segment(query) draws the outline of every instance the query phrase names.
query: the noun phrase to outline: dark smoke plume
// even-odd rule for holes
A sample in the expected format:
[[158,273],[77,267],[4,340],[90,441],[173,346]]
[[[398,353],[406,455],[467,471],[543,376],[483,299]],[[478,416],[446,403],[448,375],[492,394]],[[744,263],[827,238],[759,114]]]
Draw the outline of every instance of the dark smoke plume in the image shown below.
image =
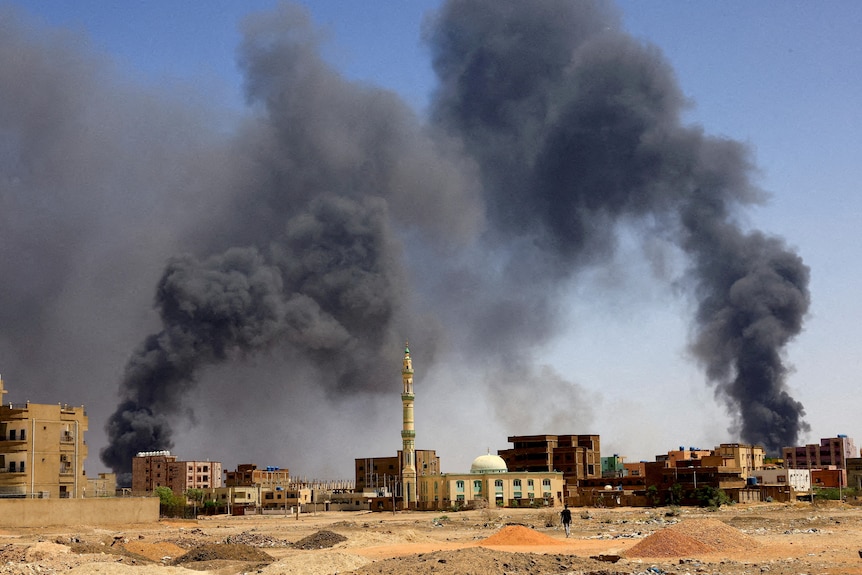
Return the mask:
[[[211,391],[225,366],[278,358],[255,373],[248,394],[273,401],[285,417],[282,444],[289,446],[291,409],[297,396],[324,397],[321,413],[340,413],[355,399],[398,388],[399,352],[407,336],[416,346],[427,374],[441,358],[475,372],[477,382],[490,387],[490,403],[510,433],[554,433],[571,420],[585,433],[593,423],[586,391],[539,360],[540,351],[561,332],[566,298],[585,273],[614,259],[622,232],[635,234],[647,245],[667,245],[688,264],[682,279],[697,302],[690,347],[734,419],[741,439],[777,451],[807,429],[803,409],[786,388],[785,346],[800,332],[809,305],[808,268],[781,240],[743,227],[745,209],[764,195],[753,185],[750,153],[739,143],[709,136],[680,119],[687,103],[670,68],[657,49],[627,36],[613,7],[603,2],[449,1],[427,20],[426,35],[438,80],[426,120],[389,91],[345,79],[321,59],[320,35],[302,9],[288,5],[245,20],[239,54],[249,109],[218,133],[219,117],[130,81],[71,36],[41,33],[4,9],[0,18],[0,273],[15,282],[0,282],[0,350],[13,375],[27,371],[48,402],[59,384],[87,392],[91,407],[108,394],[91,382],[120,381],[119,403],[105,427],[110,442],[101,459],[116,472],[128,472],[136,451],[170,448],[176,427],[207,407],[230,419]],[[532,408],[530,388],[542,385],[554,399]],[[270,374],[270,365],[290,367]]]
[[[690,276],[699,302],[692,348],[730,409],[739,418],[741,439],[763,445],[772,453],[795,443],[799,432],[808,428],[801,419],[805,410],[787,394],[782,353],[788,341],[800,332],[809,303],[807,267],[777,239],[742,231],[733,219],[739,208],[758,199],[759,194],[750,181],[751,168],[745,150],[737,143],[706,137],[696,128],[682,126],[680,117],[685,101],[668,66],[657,52],[620,32],[620,21],[604,4],[585,2],[518,3],[490,1],[451,1],[442,9],[429,33],[440,85],[433,109],[433,120],[460,137],[481,166],[494,246],[518,238],[528,239],[528,258],[520,251],[508,262],[507,277],[515,287],[525,281],[542,284],[541,295],[554,297],[556,284],[586,264],[598,264],[614,251],[615,233],[623,223],[640,221],[643,229],[675,238],[692,262]],[[508,314],[515,322],[494,325],[496,335],[522,331],[524,317],[544,322],[547,314]],[[535,262],[545,262],[546,268],[537,270]]]

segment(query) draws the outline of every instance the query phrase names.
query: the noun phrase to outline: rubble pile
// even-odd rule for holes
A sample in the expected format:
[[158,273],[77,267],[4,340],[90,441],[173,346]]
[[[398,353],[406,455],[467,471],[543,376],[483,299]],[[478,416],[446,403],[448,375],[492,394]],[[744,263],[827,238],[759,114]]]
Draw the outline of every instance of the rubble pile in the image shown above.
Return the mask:
[[238,544],[249,545],[254,547],[263,548],[287,547],[291,545],[289,541],[268,536],[260,533],[255,533],[250,531],[246,531],[238,534],[228,536],[223,539],[223,543],[228,544]]
[[292,544],[292,548],[307,550],[328,548],[347,540],[345,536],[326,530],[321,530]]

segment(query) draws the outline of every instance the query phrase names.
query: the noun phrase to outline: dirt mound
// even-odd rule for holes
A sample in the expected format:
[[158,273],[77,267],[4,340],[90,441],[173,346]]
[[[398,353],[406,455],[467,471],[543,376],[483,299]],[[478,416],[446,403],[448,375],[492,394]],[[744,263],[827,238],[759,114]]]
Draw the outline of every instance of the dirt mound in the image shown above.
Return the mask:
[[292,548],[307,550],[328,548],[347,540],[345,536],[326,530],[321,530],[292,544]]
[[636,544],[625,553],[625,557],[677,557],[704,554],[720,551],[739,551],[760,546],[753,538],[720,521],[711,519],[689,519],[656,532]]
[[498,532],[482,541],[482,545],[496,545],[500,546],[511,545],[529,546],[562,545],[566,544],[563,542],[524,526],[518,525],[510,525],[503,528]]
[[253,546],[241,544],[208,544],[196,547],[173,561],[171,565],[181,565],[187,563],[221,560],[269,563],[273,561],[273,557]]

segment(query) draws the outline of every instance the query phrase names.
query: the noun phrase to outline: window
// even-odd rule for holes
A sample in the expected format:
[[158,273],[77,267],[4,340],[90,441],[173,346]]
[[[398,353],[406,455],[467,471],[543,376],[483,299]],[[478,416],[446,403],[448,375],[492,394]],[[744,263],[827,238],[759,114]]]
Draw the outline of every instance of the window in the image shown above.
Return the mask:
[[22,441],[26,439],[25,429],[21,429],[20,432],[20,438]]
[[26,462],[22,461],[20,463],[20,472],[25,472],[25,463]]
[[498,490],[502,489],[503,485],[503,481],[501,479],[497,479],[496,481],[495,479],[495,488],[499,489]]
[[534,486],[534,480],[532,479],[528,479],[528,486],[529,488],[533,488]]
[[12,441],[16,440],[16,431],[15,429],[11,429],[9,432],[9,439]]
[[9,472],[13,473],[16,472],[16,462],[12,461],[9,464]]
[[521,479],[514,479],[513,482],[514,487],[519,488],[521,487],[522,483],[521,484]]
[[482,491],[481,480],[474,480],[473,485],[473,489],[475,493],[480,494]]
[[459,480],[457,481],[456,482],[456,490],[463,493],[464,489],[464,482],[463,480]]

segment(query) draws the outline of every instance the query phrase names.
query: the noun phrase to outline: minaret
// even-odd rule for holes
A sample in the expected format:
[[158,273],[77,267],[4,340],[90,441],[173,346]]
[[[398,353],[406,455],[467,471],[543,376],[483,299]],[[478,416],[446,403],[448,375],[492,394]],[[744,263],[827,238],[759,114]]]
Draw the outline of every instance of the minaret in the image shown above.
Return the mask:
[[7,393],[7,390],[4,389],[4,385],[3,383],[2,376],[0,376],[0,405],[2,405],[3,401],[3,395]]
[[402,475],[404,508],[406,509],[416,504],[418,500],[416,487],[415,446],[414,411],[413,374],[412,360],[410,356],[409,345],[405,344],[402,372],[402,378],[403,428],[401,433],[403,446],[403,464]]

